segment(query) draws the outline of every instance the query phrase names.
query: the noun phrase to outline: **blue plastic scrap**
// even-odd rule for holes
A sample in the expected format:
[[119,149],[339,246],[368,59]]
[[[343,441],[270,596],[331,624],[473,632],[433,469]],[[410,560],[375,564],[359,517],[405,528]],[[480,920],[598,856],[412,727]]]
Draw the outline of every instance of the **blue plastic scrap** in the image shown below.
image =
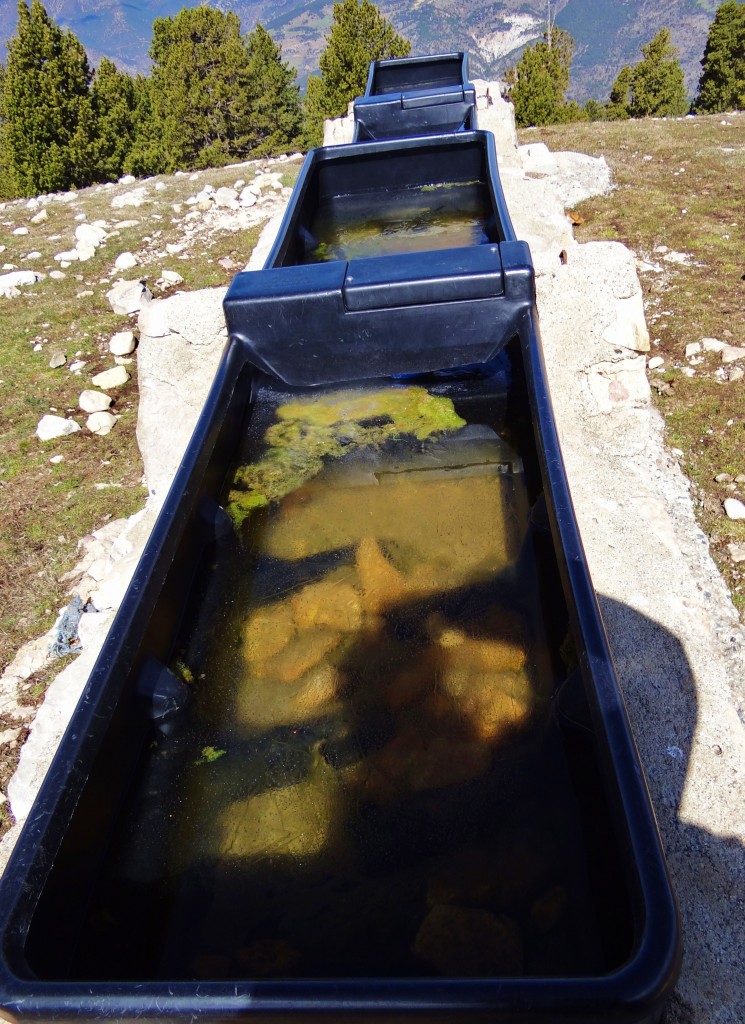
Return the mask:
[[62,657],[69,654],[78,653],[82,650],[82,644],[78,634],[79,622],[88,606],[84,605],[80,596],[76,595],[64,610],[57,625],[57,637],[50,647],[50,653],[56,657]]

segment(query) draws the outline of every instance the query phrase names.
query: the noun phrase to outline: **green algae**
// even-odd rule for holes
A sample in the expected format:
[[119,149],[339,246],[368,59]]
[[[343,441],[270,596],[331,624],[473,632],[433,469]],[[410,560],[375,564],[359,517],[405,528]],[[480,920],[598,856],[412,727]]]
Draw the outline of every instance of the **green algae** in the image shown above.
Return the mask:
[[238,468],[228,500],[227,511],[238,528],[256,510],[284,497],[318,474],[327,461],[362,448],[379,447],[388,441],[407,436],[423,441],[437,434],[461,428],[466,423],[455,411],[452,400],[431,395],[423,387],[409,386],[366,391],[346,390],[292,401],[277,407],[276,422],[269,427],[264,437],[267,450],[258,461]]
[[188,665],[182,660],[177,658],[173,664],[173,672],[185,683],[191,686],[194,682],[194,676],[192,671]]
[[221,758],[227,752],[224,750],[210,746],[206,746],[202,748],[200,756],[194,763],[197,765],[213,763]]

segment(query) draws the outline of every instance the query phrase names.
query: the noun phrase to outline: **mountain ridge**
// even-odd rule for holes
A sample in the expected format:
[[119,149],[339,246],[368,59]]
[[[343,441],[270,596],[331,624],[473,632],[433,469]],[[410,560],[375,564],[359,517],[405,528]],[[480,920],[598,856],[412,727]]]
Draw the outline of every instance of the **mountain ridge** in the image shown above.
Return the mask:
[[[589,98],[605,100],[620,67],[640,60],[640,49],[662,26],[670,27],[673,41],[680,51],[689,95],[695,95],[708,28],[718,5],[716,0],[585,0],[558,0],[552,5],[557,25],[571,32],[576,44],[569,96],[581,102]],[[404,10],[392,0],[381,0],[379,7],[400,33],[412,39],[412,53],[426,53],[468,50],[473,77],[497,78],[518,59],[524,46],[540,37],[546,25],[547,0],[416,0]],[[59,24],[72,30],[82,41],[94,65],[105,55],[128,73],[146,73],[153,18],[176,15],[183,6],[196,6],[199,0],[47,0],[47,12]],[[331,22],[332,0],[212,0],[212,6],[238,14],[244,32],[249,32],[259,20],[283,47],[283,55],[297,70],[301,85],[316,68]],[[5,58],[5,47],[16,26],[16,0],[0,0],[0,57]]]

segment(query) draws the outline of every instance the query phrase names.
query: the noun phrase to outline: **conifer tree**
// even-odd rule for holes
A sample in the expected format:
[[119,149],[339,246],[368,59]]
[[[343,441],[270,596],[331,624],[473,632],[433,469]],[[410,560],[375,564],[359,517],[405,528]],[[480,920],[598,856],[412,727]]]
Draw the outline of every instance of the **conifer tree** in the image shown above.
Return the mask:
[[723,111],[730,109],[745,109],[745,3],[727,0],[717,8],[714,20],[710,26],[702,64],[702,69],[695,106],[696,111],[702,113]]
[[580,108],[575,104],[567,104],[565,96],[570,80],[570,68],[574,50],[574,41],[567,31],[552,26],[550,33],[546,32],[542,40],[531,46],[526,47],[519,62],[508,74],[508,82],[511,86],[510,98],[514,105],[517,127],[544,125],[572,120],[579,114]]
[[59,29],[49,18],[40,0],[31,0],[30,10],[24,0],[19,0],[17,34],[9,40],[7,64],[3,87],[4,103],[6,158],[18,194],[23,196],[90,184],[95,172],[95,138],[94,119],[89,89],[91,73],[84,47],[71,32]]
[[156,18],[153,24],[153,38],[150,53],[153,64],[149,95],[153,121],[151,138],[159,138],[163,170],[220,166],[230,161],[247,157],[251,147],[251,131],[249,53],[241,34],[239,18],[233,13],[202,6],[181,10],[175,17]]
[[123,161],[122,169],[124,173],[139,176],[159,174],[165,170],[166,162],[160,131],[153,112],[151,79],[138,74],[133,81],[134,97],[135,101],[133,117],[133,141]]
[[318,145],[322,139],[323,119],[345,116],[350,101],[364,93],[370,64],[374,60],[408,56],[412,44],[397,33],[371,0],[340,0],[334,4],[332,26],[320,59],[321,78],[313,76],[309,79],[305,108],[309,144]]
[[631,94],[634,69],[628,65],[623,67],[617,76],[611,88],[610,99],[606,107],[608,120],[626,119],[629,117],[629,111],[631,100]]
[[5,67],[0,63],[0,201],[10,200],[18,195],[14,173],[9,159],[6,132],[7,119],[5,113],[5,98],[4,91]]
[[130,76],[118,70],[113,62],[104,56],[96,69],[91,92],[93,110],[96,120],[96,170],[98,179],[106,181],[116,180],[123,172],[125,160],[134,143],[137,96],[135,82]]
[[661,116],[680,116],[688,111],[690,104],[685,90],[684,73],[679,60],[679,51],[673,46],[668,28],[663,28],[642,48],[643,60],[633,67],[631,81],[631,97],[628,109],[630,117]]
[[250,151],[252,157],[268,156],[291,151],[299,146],[302,132],[302,110],[295,69],[281,59],[281,49],[259,22],[247,40],[248,57],[248,95],[250,107]]

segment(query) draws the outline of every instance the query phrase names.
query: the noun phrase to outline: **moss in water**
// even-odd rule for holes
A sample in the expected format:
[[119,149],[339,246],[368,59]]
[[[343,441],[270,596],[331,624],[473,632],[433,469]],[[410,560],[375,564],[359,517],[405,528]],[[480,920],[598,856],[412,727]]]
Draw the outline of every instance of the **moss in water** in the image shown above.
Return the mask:
[[200,756],[195,762],[197,765],[213,763],[221,758],[226,752],[225,750],[216,748],[212,746],[206,746],[202,748]]
[[194,681],[194,676],[192,671],[184,661],[177,658],[173,664],[173,671],[182,681],[188,685],[193,685]]
[[421,441],[440,433],[459,429],[466,423],[456,412],[450,399],[430,395],[423,387],[411,386],[365,391],[353,390],[336,392],[325,396],[297,400],[279,406],[276,412],[277,421],[266,432],[264,440],[268,448],[260,460],[237,469],[226,509],[238,528],[252,511],[282,498],[319,473],[326,459],[332,459],[364,447],[380,446],[390,440],[404,436],[412,436]]
[[425,193],[432,192],[448,191],[461,188],[461,189],[482,184],[477,178],[466,182],[449,182],[426,184],[421,186],[421,191]]

